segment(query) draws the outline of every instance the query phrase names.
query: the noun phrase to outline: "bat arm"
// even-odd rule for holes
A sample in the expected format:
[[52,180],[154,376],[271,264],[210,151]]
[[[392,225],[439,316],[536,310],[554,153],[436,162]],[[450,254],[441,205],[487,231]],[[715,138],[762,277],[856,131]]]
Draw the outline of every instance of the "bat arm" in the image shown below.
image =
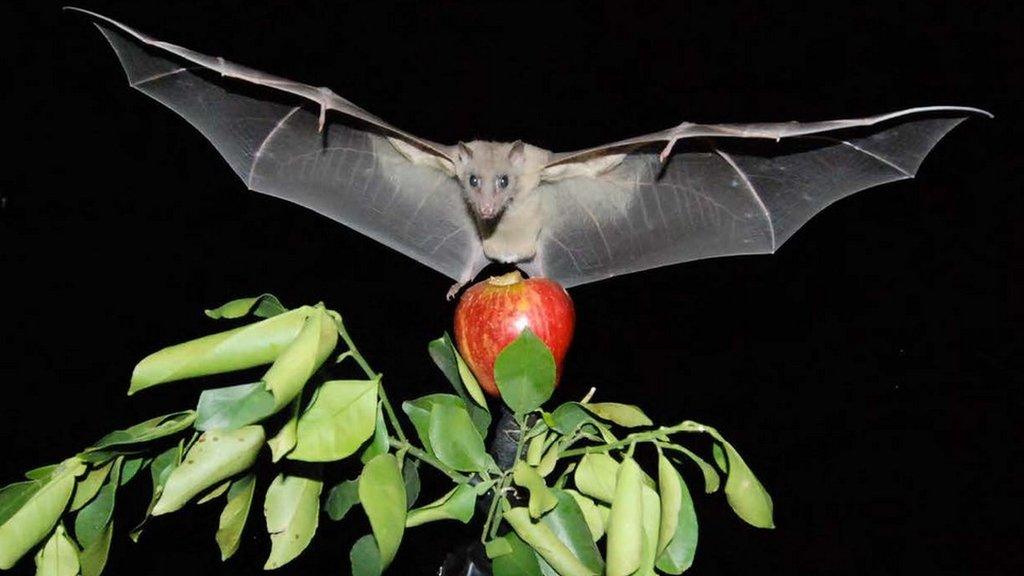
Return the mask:
[[316,103],[320,107],[319,126],[321,132],[325,123],[327,110],[334,110],[375,126],[414,145],[454,163],[456,147],[439,144],[413,135],[390,124],[335,93],[327,87],[316,87],[283,78],[228,61],[221,57],[212,57],[172,43],[161,41],[101,14],[80,8],[68,6],[63,9],[82,13],[108,24],[133,37],[144,44],[166,51],[188,61],[227,77],[244,81],[296,95]]
[[668,142],[659,156],[662,162],[667,160],[675,144],[681,139],[703,137],[747,138],[779,140],[783,138],[801,136],[847,128],[870,126],[908,115],[934,113],[962,112],[981,115],[992,118],[993,114],[979,108],[959,106],[928,106],[907,109],[859,119],[848,119],[809,123],[791,122],[744,124],[700,124],[685,122],[672,128],[587,149],[553,154],[546,167],[581,161],[585,158],[659,142]]

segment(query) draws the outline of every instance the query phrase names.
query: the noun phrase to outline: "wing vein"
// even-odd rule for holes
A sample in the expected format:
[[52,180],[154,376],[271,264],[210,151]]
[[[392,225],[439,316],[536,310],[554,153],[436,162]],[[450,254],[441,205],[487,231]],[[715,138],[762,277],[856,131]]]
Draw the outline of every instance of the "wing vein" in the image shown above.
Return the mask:
[[142,85],[148,83],[178,74],[198,67],[183,67],[169,71],[158,73],[144,79],[129,83],[132,88],[137,88]]
[[812,139],[818,139],[842,144],[852,148],[895,169],[908,178],[915,176],[893,162],[878,154],[860,147],[848,141],[826,136],[806,136],[803,138]]
[[296,106],[278,121],[274,127],[267,135],[261,143],[254,155],[249,171],[246,184],[249,189],[252,189],[254,175],[259,161],[267,145],[273,137],[294,114],[302,108],[300,106]]
[[712,150],[724,160],[739,177],[745,185],[758,205],[761,209],[768,223],[771,242],[771,251],[774,252],[776,247],[776,239],[774,225],[771,214],[763,200],[754,187],[746,173],[742,171],[730,155],[727,154],[716,147],[712,145]]

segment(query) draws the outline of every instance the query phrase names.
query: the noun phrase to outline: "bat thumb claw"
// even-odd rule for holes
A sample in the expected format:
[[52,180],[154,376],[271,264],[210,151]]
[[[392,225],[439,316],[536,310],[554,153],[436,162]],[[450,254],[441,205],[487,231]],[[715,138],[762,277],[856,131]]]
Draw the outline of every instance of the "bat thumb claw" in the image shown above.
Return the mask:
[[669,157],[674,146],[678,139],[676,138],[672,138],[661,152],[659,155],[659,159],[662,164],[666,162]]

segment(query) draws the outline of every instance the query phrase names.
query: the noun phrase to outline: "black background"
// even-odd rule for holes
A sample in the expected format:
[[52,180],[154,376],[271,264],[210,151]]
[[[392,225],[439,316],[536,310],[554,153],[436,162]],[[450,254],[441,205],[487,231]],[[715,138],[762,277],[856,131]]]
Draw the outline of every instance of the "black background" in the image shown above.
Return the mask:
[[[435,5],[431,3],[90,2],[85,5],[166,40],[334,90],[409,131],[439,141],[519,138],[554,150],[578,148],[690,121],[816,120],[865,115],[920,105],[961,104],[992,110],[995,120],[971,119],[941,142],[914,179],[863,192],[816,216],[774,256],[724,258],[664,268],[572,289],[579,322],[559,399],[576,398],[595,385],[602,399],[636,402],[662,423],[689,418],[714,424],[738,447],[775,498],[777,530],[760,532],[737,521],[720,495],[695,497],[701,531],[695,574],[1019,574],[1024,568],[1020,526],[1024,500],[1019,354],[1022,190],[1017,110],[1021,105],[1022,9],[1001,4],[608,2]],[[446,387],[425,353],[425,343],[450,327],[453,305],[442,298],[451,281],[356,233],[295,205],[247,192],[207,142],[180,118],[128,87],[110,48],[86,19],[44,2],[8,9],[5,140],[0,237],[3,307],[0,330],[0,483],[12,482],[23,470],[64,458],[111,429],[195,404],[197,383],[171,385],[128,399],[124,394],[133,363],[159,347],[219,329],[200,312],[229,299],[270,290],[291,306],[323,300],[341,314],[395,399],[409,398]],[[260,508],[255,506],[239,556],[221,567],[215,543],[217,504],[154,521],[137,546],[123,536],[145,507],[145,481],[120,500],[110,574],[256,574],[267,552]],[[368,527],[356,513],[339,526],[324,518],[313,546],[280,574],[347,574],[348,548]],[[391,574],[433,574],[448,548],[474,536],[476,527],[452,523],[409,531]],[[13,573],[30,573],[30,559]]]

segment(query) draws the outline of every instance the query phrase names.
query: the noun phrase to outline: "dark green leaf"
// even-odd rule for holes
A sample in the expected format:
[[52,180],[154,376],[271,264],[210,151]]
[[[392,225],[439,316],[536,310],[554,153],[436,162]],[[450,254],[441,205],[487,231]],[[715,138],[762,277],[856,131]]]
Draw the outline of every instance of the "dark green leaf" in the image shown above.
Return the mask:
[[93,499],[103,486],[106,479],[111,469],[114,465],[115,461],[110,461],[105,464],[94,466],[84,475],[78,479],[72,501],[69,507],[69,511],[73,512],[79,510]]
[[510,552],[494,558],[492,565],[494,576],[541,576],[540,568],[533,549],[512,532],[498,539],[507,543]]
[[485,410],[487,409],[487,404],[480,385],[459,354],[449,335],[445,333],[442,337],[431,342],[428,346],[428,350],[431,357],[461,397],[469,404],[474,403]]
[[350,560],[353,576],[379,576],[382,572],[384,568],[379,550],[376,541],[372,535],[365,535],[355,542],[351,550],[350,555]]
[[727,457],[720,444],[715,443],[712,447],[713,458],[717,466],[724,472],[728,473],[729,469],[729,463]]
[[556,371],[556,365],[550,349],[526,327],[514,341],[503,349],[495,361],[494,373],[497,386],[504,402],[517,414],[524,414],[539,407],[550,398],[554,390]]
[[273,294],[264,294],[257,297],[239,299],[233,300],[217,308],[205,310],[207,316],[214,319],[234,319],[243,317],[251,313],[255,316],[263,318],[269,318],[288,311]]
[[404,534],[407,509],[405,486],[395,457],[391,454],[382,454],[366,464],[360,477],[358,490],[360,500],[369,519],[381,558],[381,564],[384,568],[389,565],[395,556]]
[[131,481],[137,474],[143,468],[149,463],[150,459],[145,457],[136,457],[132,458],[126,459],[122,467],[120,482],[122,486]]
[[420,493],[421,485],[418,470],[419,462],[412,459],[406,459],[402,469],[403,479],[407,496],[407,507],[410,508],[415,505]]
[[450,394],[432,394],[402,403],[402,409],[412,422],[421,442],[428,452],[433,453],[430,441],[430,416],[432,408],[438,404],[444,404],[466,408],[465,402],[457,396]]
[[171,447],[154,458],[150,465],[152,488],[151,499],[144,518],[129,534],[131,540],[136,543],[156,504],[159,500],[170,474],[180,463],[183,452],[183,440],[178,445]]
[[106,526],[98,538],[95,539],[91,545],[84,548],[79,555],[79,559],[81,567],[81,576],[100,576],[106,565],[112,540],[114,527],[112,519]]
[[74,530],[77,541],[84,548],[88,548],[100,537],[111,519],[115,503],[116,490],[119,485],[120,471],[122,460],[118,459],[112,466],[108,477],[94,499],[79,511],[75,519]]
[[549,527],[558,539],[594,574],[602,574],[604,570],[604,563],[582,511],[576,501],[571,495],[564,491],[553,490],[558,505],[553,510],[542,517],[541,522]]
[[206,390],[201,393],[197,409],[195,428],[201,431],[216,429],[230,430],[258,422],[275,413],[276,403],[273,395],[262,381],[253,383]]
[[334,486],[329,492],[324,507],[324,509],[330,519],[334,521],[338,521],[342,520],[353,506],[359,504],[359,498],[358,491],[359,481],[357,479],[343,481]]

